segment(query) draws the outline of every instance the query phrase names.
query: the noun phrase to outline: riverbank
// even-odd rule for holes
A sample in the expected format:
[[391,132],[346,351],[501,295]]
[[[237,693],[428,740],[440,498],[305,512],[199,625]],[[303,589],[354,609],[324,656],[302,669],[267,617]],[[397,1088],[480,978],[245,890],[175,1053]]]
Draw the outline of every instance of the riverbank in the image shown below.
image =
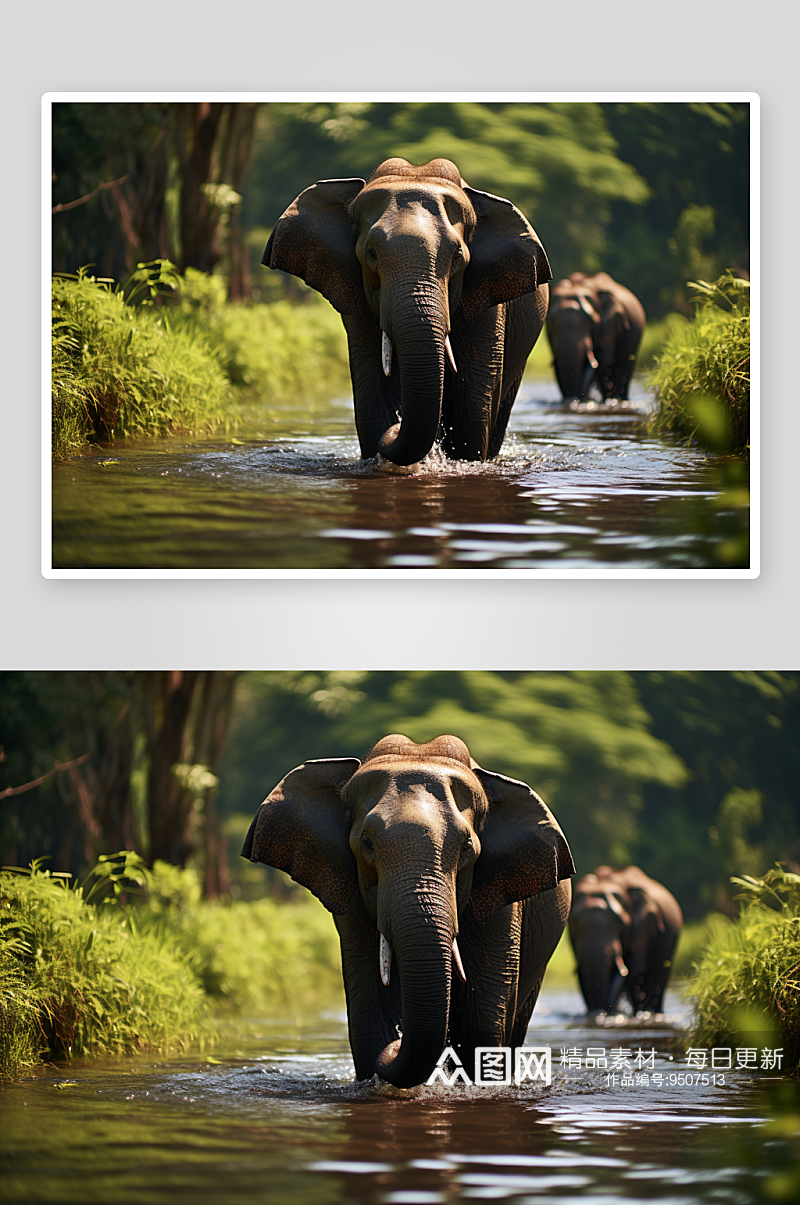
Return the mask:
[[650,423],[655,432],[674,431],[698,441],[710,451],[748,456],[750,443],[750,281],[736,278],[729,272],[712,284],[689,282],[695,293],[695,316],[690,320],[674,314],[668,320],[666,343],[657,356],[650,382],[658,397],[658,409]]
[[797,1076],[800,1072],[800,876],[777,867],[761,878],[744,877],[731,880],[740,887],[741,912],[737,921],[719,921],[700,959],[688,990],[696,1005],[696,1024],[692,1036],[694,1045],[710,1048],[716,1046],[755,1050],[758,1056],[764,1048],[782,1050],[782,1061],[773,1068],[777,1072]]
[[45,1059],[132,1053],[143,1050],[174,1050],[214,1036],[214,1017],[225,1011],[267,1015],[278,1008],[299,1009],[320,998],[343,1004],[337,936],[329,916],[313,897],[282,904],[268,898],[249,903],[203,901],[196,872],[157,863],[151,872],[134,854],[102,860],[82,884],[71,885],[69,877],[49,872],[36,864],[28,871],[0,871],[0,1079],[12,1079]]
[[64,459],[88,442],[109,442],[122,437],[234,430],[244,408],[256,406],[268,421],[270,411],[290,398],[313,397],[345,386],[348,378],[346,340],[339,316],[315,294],[297,306],[285,301],[248,305],[227,302],[223,279],[190,269],[182,277],[166,260],[140,266],[124,285],[93,276],[84,268],[75,276],[56,276],[53,281],[52,340],[52,446],[54,459]]

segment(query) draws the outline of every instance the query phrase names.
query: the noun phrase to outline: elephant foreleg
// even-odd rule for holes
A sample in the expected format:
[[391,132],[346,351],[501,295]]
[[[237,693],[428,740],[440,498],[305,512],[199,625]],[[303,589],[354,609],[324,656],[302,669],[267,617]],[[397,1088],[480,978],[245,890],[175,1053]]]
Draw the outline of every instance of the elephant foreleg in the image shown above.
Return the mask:
[[399,375],[396,370],[387,378],[384,373],[381,356],[382,334],[380,328],[363,303],[354,314],[342,318],[347,333],[350,370],[353,389],[356,426],[362,458],[369,459],[377,454],[380,440],[386,431],[397,422],[401,407],[401,392]]
[[450,1029],[452,1043],[467,1068],[474,1066],[475,1049],[479,1046],[491,1047],[508,1045],[516,1013],[522,916],[522,904],[516,903],[500,909],[483,921],[477,921],[470,907],[461,916],[459,943],[467,981],[454,980],[451,1004]]
[[350,1043],[357,1079],[370,1079],[375,1072],[376,1060],[387,1045],[397,1039],[401,1015],[400,985],[397,975],[390,977],[389,985],[385,987],[380,978],[380,936],[363,907],[357,891],[346,914],[334,917],[340,940]]

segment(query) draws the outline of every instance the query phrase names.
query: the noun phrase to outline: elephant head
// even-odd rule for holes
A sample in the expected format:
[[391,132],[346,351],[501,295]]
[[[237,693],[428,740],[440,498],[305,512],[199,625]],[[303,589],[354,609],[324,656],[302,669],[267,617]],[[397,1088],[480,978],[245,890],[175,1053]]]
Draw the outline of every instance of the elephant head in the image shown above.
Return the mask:
[[[430,1075],[447,1042],[453,979],[471,975],[471,951],[459,951],[459,929],[466,919],[475,928],[506,906],[553,888],[574,871],[566,840],[547,807],[525,784],[482,769],[471,758],[464,742],[445,735],[420,745],[401,735],[390,735],[377,742],[363,763],[349,758],[307,762],[289,773],[261,805],[244,844],[243,856],[281,868],[314,893],[333,914],[340,934],[351,1043],[358,1079],[376,1074],[400,1088],[420,1084]],[[481,966],[471,987],[480,992]]]
[[582,273],[574,273],[553,286],[550,291],[550,304],[546,325],[559,387],[565,398],[585,398],[598,367],[595,351],[599,340],[602,322],[595,295],[586,284]]
[[458,373],[451,337],[456,311],[470,321],[492,307],[534,291],[551,277],[544,249],[526,219],[510,202],[468,187],[451,161],[438,158],[419,168],[395,157],[380,164],[367,182],[360,178],[319,181],[301,193],[276,223],[261,261],[270,267],[294,274],[322,293],[343,316],[348,335],[358,431],[363,456],[379,453],[400,466],[418,462],[430,451],[439,432],[446,372]]

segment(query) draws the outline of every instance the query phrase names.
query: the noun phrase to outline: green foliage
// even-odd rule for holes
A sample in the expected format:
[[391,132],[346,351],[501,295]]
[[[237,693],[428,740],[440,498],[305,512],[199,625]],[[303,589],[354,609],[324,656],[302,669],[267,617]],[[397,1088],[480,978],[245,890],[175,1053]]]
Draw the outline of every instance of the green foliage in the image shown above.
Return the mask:
[[800,876],[778,866],[759,879],[746,876],[731,881],[744,889],[738,898],[746,903],[737,922],[718,930],[699,963],[689,991],[696,1000],[697,1018],[692,1044],[709,1047],[714,1045],[784,1047],[783,1071],[797,1073],[800,1062]]
[[[24,1023],[33,1008],[37,1009],[38,1036],[54,1056],[67,1057],[181,1045],[199,1034],[206,1020],[204,998],[187,960],[167,934],[140,927],[130,909],[120,909],[109,896],[105,903],[92,903],[85,885],[69,886],[69,877],[45,870],[35,861],[29,871],[6,869],[0,872],[0,945],[3,965],[17,986],[18,1000],[14,1010]],[[115,871],[101,871],[99,876],[116,885],[125,874],[141,878],[142,865],[129,853]],[[13,1061],[3,1033],[6,1063]]]
[[611,204],[612,221],[607,231],[609,256],[605,266],[613,277],[628,284],[644,303],[650,321],[677,307],[684,308],[686,279],[714,279],[727,265],[746,270],[749,264],[750,148],[749,114],[747,105],[722,102],[608,102],[601,104],[620,159],[634,167],[649,185],[649,196],[645,206],[616,201]]
[[297,1010],[312,1001],[341,1004],[341,976],[336,932],[328,913],[309,893],[298,890],[289,904],[267,899],[229,904],[202,901],[198,873],[157,862],[151,872],[134,852],[126,851],[101,858],[82,884],[69,885],[70,876],[44,870],[39,860],[27,871],[6,868],[0,874],[0,1077],[13,1078],[47,1052],[58,1058],[181,1046],[209,1032],[212,1008],[262,1015],[278,1008]]
[[[284,102],[261,106],[258,117],[253,163],[244,193],[243,216],[247,226],[273,225],[294,196],[317,179],[368,175],[383,158],[399,155],[419,164],[440,155],[454,160],[471,186],[510,198],[532,221],[547,251],[556,279],[574,270],[605,269],[635,291],[652,320],[682,301],[686,275],[714,275],[728,263],[746,268],[749,242],[749,111],[747,105],[723,103],[575,103],[521,104],[464,102]],[[264,275],[256,268],[253,281],[262,282]]]
[[[407,673],[258,674],[247,678],[240,691],[231,746],[223,768],[227,796],[236,810],[250,811],[289,769],[310,757],[363,755],[384,734],[398,731],[421,743],[448,731],[463,737],[479,764],[529,782],[551,804],[570,842],[580,874],[602,861],[631,861],[638,837],[638,820],[644,783],[656,782],[678,788],[686,779],[686,769],[666,744],[654,737],[630,676],[623,673],[497,673],[485,671]],[[244,782],[236,763],[240,757],[252,770]]]
[[[793,736],[800,723],[800,679],[793,673],[738,671],[731,672],[649,671],[632,674],[643,707],[652,718],[652,731],[680,756],[689,771],[688,781],[678,790],[648,783],[644,791],[645,804],[640,820],[636,861],[655,878],[666,883],[679,900],[686,916],[700,918],[713,909],[729,909],[729,875],[737,872],[758,873],[777,860],[798,860],[796,784],[800,775],[800,746]],[[760,820],[755,807],[762,799]]]
[[181,286],[181,306],[173,320],[177,328],[200,331],[216,348],[229,382],[247,392],[249,397],[271,407],[304,395],[316,396],[323,389],[329,394],[338,389],[349,389],[346,337],[339,315],[318,294],[308,291],[304,305],[293,305],[284,299],[265,305],[248,306],[226,302],[223,279],[188,268]]
[[658,358],[650,382],[657,392],[659,407],[652,423],[657,430],[675,430],[699,441],[713,451],[749,453],[750,336],[749,282],[727,272],[714,283],[689,282],[696,294],[694,301],[696,312],[692,322],[673,315],[666,344]]
[[210,430],[232,420],[232,394],[214,347],[195,330],[172,327],[165,307],[126,305],[126,293],[150,302],[162,286],[152,279],[133,279],[122,289],[82,271],[76,275],[53,278],[53,450],[56,457],[64,457],[88,439],[107,439],[123,436],[160,434],[180,430]]
[[167,260],[139,265],[122,286],[89,275],[83,269],[75,277],[55,277],[53,285],[53,453],[64,458],[88,440],[214,429],[236,423],[244,401],[273,407],[304,394],[308,396],[348,388],[346,340],[339,316],[322,299],[309,294],[308,303],[297,307],[282,299],[270,305],[249,306],[226,302],[223,278],[188,269],[182,277]]
[[213,1006],[260,1016],[277,1008],[296,1009],[312,1001],[341,1002],[341,974],[337,934],[329,914],[309,892],[295,888],[296,899],[285,903],[268,898],[228,903],[202,900],[199,878],[192,869],[182,870],[158,861],[148,877],[148,906],[138,909],[140,927],[167,933],[191,965],[194,973]]

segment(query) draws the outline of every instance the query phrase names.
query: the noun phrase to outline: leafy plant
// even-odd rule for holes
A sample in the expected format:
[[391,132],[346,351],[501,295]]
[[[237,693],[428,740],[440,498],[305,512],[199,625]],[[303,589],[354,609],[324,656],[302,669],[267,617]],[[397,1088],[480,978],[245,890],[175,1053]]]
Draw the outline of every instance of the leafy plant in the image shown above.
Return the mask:
[[141,265],[124,287],[90,275],[87,270],[54,278],[52,331],[53,455],[64,456],[89,439],[108,439],[121,436],[161,434],[179,430],[210,430],[235,419],[231,391],[214,347],[197,329],[175,329],[164,306],[154,305],[175,275],[171,265]]
[[190,269],[182,277],[168,260],[140,263],[124,284],[91,275],[88,269],[54,278],[52,336],[53,455],[64,458],[88,440],[206,430],[237,424],[244,401],[271,409],[300,395],[313,400],[319,393],[348,388],[347,356],[344,332],[336,313],[318,297],[296,307],[287,301],[251,306],[226,302],[223,279]]
[[717,930],[699,962],[690,990],[697,1003],[697,1023],[691,1042],[702,1046],[727,1045],[732,1046],[775,1045],[783,1048],[783,1071],[797,1072],[800,1065],[800,877],[778,865],[759,879],[747,875],[731,880],[744,890],[737,898],[745,904],[737,921]]
[[713,451],[747,453],[749,449],[750,367],[750,282],[739,278],[728,271],[715,282],[688,282],[694,292],[695,316],[691,322],[675,314],[668,321],[666,343],[658,358],[650,380],[658,396],[659,408],[652,422],[656,430],[675,430],[698,440]]
[[58,1058],[179,1047],[212,1032],[212,1009],[265,1014],[277,1008],[297,1009],[312,1002],[341,1003],[342,987],[336,931],[323,907],[307,893],[287,905],[268,898],[251,903],[202,901],[198,873],[157,861],[151,871],[132,850],[102,857],[82,882],[71,882],[71,876],[45,870],[41,858],[26,868],[4,868],[0,873],[0,1077],[11,1078],[36,1063],[45,1051]]

